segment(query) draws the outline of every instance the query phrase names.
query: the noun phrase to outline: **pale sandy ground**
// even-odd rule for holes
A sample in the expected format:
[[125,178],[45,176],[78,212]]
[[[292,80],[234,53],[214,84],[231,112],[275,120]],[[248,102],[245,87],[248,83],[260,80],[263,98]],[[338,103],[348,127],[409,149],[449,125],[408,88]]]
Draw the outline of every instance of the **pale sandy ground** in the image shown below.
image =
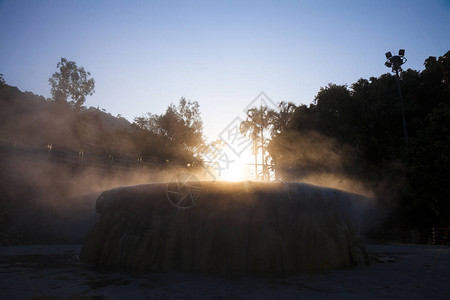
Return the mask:
[[231,299],[260,299],[264,298],[283,299],[315,298],[352,299],[377,299],[384,298],[407,299],[450,299],[450,247],[437,245],[369,244],[368,249],[373,262],[368,266],[356,268],[284,277],[251,277],[229,278],[179,273],[149,273],[137,275],[104,270],[78,262],[78,255],[81,245],[60,245],[0,247],[0,299],[208,299],[212,298]]

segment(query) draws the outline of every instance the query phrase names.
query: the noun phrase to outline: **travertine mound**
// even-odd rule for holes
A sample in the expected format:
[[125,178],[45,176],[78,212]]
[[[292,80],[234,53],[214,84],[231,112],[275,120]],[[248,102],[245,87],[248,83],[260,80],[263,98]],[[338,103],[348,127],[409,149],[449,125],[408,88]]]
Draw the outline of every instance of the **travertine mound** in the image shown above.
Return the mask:
[[[367,253],[358,236],[358,224],[362,216],[362,204],[367,198],[337,190],[299,183],[214,182],[199,182],[195,186],[201,186],[201,191],[187,191],[185,202],[194,199],[195,205],[189,208],[179,208],[168,200],[173,196],[170,192],[176,187],[175,183],[165,184],[161,183],[119,188],[103,192],[98,199],[96,210],[102,216],[86,237],[80,256],[86,262],[114,266],[129,270],[167,271],[171,270],[216,273],[240,273],[291,274],[295,272],[351,267],[367,263]],[[187,190],[180,190],[181,195]]]

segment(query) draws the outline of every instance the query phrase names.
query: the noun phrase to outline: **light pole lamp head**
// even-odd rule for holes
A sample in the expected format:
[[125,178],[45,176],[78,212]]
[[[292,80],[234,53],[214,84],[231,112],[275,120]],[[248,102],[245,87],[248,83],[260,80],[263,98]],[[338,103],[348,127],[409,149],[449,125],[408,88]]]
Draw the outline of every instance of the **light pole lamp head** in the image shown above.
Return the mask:
[[396,55],[393,56],[391,52],[384,53],[387,59],[385,63],[385,66],[392,69],[393,72],[397,73],[400,71],[402,71],[401,66],[408,60],[404,57],[405,51],[404,49],[400,49],[398,53],[400,54]]

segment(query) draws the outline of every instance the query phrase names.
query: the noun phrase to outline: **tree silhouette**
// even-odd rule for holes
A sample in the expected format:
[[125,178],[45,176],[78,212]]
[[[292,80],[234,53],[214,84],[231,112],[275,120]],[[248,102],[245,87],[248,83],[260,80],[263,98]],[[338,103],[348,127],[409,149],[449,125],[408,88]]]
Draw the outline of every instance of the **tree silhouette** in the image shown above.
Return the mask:
[[76,63],[63,58],[61,58],[57,65],[59,72],[55,72],[49,80],[49,84],[51,85],[51,93],[54,101],[58,103],[64,103],[71,99],[69,103],[75,110],[79,110],[84,103],[87,95],[92,95],[94,92],[95,82],[93,78],[88,78],[91,74],[85,71],[83,67],[78,67]]
[[184,98],[181,98],[178,105],[170,104],[165,113],[160,115],[149,113],[142,117],[134,118],[134,125],[138,128],[158,137],[164,142],[157,145],[152,145],[153,148],[165,148],[164,150],[172,160],[177,159],[182,161],[189,160],[188,162],[192,164],[192,155],[199,152],[204,146],[204,142],[202,133],[203,129],[203,124],[200,115],[199,104],[195,101],[189,101]]
[[267,175],[268,171],[266,165],[265,153],[267,149],[268,138],[264,138],[264,131],[268,129],[272,124],[274,114],[273,110],[269,109],[265,106],[261,106],[260,108],[251,108],[247,110],[247,117],[245,121],[241,122],[240,127],[240,132],[245,135],[250,137],[253,142],[252,150],[255,157],[255,176],[257,176],[257,154],[259,149],[261,149],[262,163],[263,168],[262,175],[262,180],[264,181],[269,179]]
[[290,121],[294,112],[296,108],[296,105],[292,102],[285,102],[283,101],[278,104],[278,111],[272,113],[272,117],[271,122],[272,125],[271,132],[272,137],[277,135],[281,133],[283,131],[287,129],[289,121]]
[[6,84],[3,77],[3,74],[0,74],[0,90],[3,89]]
[[450,203],[447,196],[450,177],[450,51],[438,58],[430,57],[424,61],[424,71],[406,70],[401,73],[401,87],[405,100],[405,113],[410,141],[406,146],[402,141],[403,135],[401,109],[395,76],[389,73],[367,79],[360,79],[349,86],[330,84],[320,89],[313,104],[296,106],[286,128],[277,130],[267,150],[274,161],[276,172],[284,178],[303,179],[319,174],[341,174],[357,180],[367,178],[379,200],[388,205],[393,205],[392,210],[396,211],[390,221],[397,226],[407,224],[415,226],[448,226],[450,222]]

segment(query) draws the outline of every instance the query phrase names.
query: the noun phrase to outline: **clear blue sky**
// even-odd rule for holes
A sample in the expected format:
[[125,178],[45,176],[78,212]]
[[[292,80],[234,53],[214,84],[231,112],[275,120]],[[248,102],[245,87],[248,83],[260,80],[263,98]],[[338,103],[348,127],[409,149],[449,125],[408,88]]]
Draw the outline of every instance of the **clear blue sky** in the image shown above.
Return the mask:
[[406,67],[422,71],[424,60],[429,56],[439,56],[450,50],[450,1],[437,0],[421,1],[175,1],[38,1],[0,0],[0,70],[8,84],[50,98],[48,79],[56,69],[60,56],[75,61],[91,73],[96,81],[96,93],[86,100],[86,106],[100,107],[114,115],[121,114],[130,120],[147,112],[162,113],[171,102],[177,103],[181,96],[199,101],[207,137],[212,140],[237,116],[243,116],[242,109],[263,90],[273,100],[310,104],[320,87],[329,83],[350,84],[362,77],[378,76],[389,71],[384,65],[384,52],[405,48],[408,60]]

